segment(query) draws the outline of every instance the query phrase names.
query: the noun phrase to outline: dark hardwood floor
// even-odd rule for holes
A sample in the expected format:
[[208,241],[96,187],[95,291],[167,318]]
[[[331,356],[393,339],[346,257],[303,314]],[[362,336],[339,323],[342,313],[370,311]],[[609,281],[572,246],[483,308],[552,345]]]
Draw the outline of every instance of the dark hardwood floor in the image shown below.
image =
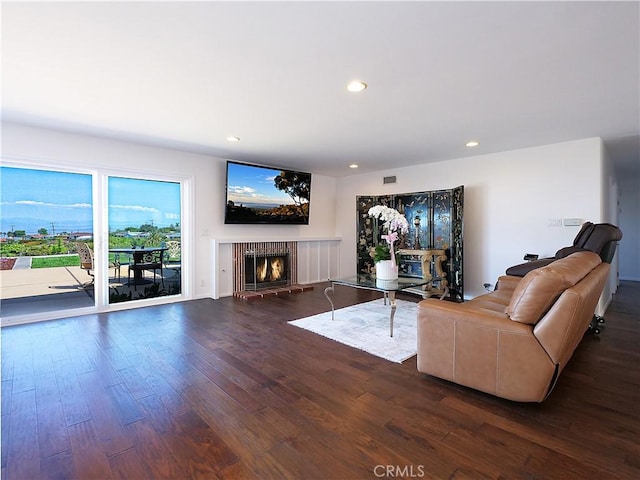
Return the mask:
[[[640,479],[640,283],[623,282],[606,316],[607,325],[601,336],[586,335],[549,399],[541,404],[515,404],[417,373],[415,357],[399,366],[286,324],[290,320],[328,310],[322,285],[303,293],[247,302],[232,298],[198,301],[2,328],[2,480],[61,479],[354,479],[379,478]],[[337,287],[336,308],[375,298],[374,293]]]

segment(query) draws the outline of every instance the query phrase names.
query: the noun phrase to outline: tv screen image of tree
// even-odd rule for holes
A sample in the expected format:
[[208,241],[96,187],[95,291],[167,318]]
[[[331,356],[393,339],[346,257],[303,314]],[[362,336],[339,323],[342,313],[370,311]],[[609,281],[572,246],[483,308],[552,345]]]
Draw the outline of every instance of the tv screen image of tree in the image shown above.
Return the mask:
[[227,162],[227,199],[225,219],[226,224],[309,224],[309,213],[311,174],[288,170],[231,162]]

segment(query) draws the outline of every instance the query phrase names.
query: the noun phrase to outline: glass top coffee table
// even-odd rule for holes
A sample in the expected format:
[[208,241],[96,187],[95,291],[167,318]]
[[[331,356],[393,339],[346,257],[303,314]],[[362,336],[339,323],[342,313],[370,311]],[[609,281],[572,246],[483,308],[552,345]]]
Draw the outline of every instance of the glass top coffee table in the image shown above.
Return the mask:
[[325,295],[331,305],[332,313],[332,320],[334,320],[334,304],[328,292],[334,293],[334,286],[339,285],[362,289],[379,291],[383,293],[385,306],[388,297],[391,309],[390,314],[390,336],[393,337],[393,323],[396,307],[396,300],[395,296],[396,292],[401,291],[407,288],[418,287],[427,284],[433,280],[428,279],[405,277],[400,277],[396,280],[380,280],[370,274],[359,274],[351,277],[341,278],[330,278],[331,286],[327,287],[324,292]]

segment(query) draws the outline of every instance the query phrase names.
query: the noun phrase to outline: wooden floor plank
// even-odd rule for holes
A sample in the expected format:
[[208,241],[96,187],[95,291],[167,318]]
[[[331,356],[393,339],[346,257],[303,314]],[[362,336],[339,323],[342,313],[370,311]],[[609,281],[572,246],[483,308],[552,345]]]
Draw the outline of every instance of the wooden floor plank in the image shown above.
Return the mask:
[[112,386],[106,387],[105,389],[112,401],[112,404],[122,426],[126,426],[130,424],[145,418],[143,413],[138,406],[135,400],[124,383],[120,383]]
[[51,456],[41,459],[41,470],[43,473],[43,478],[54,480],[62,478],[67,479],[80,478],[76,473],[74,469],[73,459],[73,455],[70,449]]
[[[329,310],[322,283],[298,295],[270,296],[249,302],[237,298],[207,299],[2,328],[2,480],[63,478],[136,479],[361,479],[374,478],[476,479],[640,478],[640,282],[623,282],[606,314],[607,324],[601,336],[585,335],[549,398],[543,404],[520,404],[417,373],[415,356],[398,365],[287,324],[291,320]],[[378,298],[376,293],[342,288],[333,296],[337,308]],[[418,302],[419,298],[404,294],[403,299]]]
[[192,465],[203,472],[216,471],[237,462],[239,458],[234,452],[207,422],[204,421],[196,412],[192,410],[178,416],[176,420],[181,433],[182,443],[187,446],[192,453]]
[[35,376],[38,437],[41,454],[44,458],[55,455],[70,449],[70,445],[66,428],[67,424],[55,375],[46,374]]
[[89,372],[78,376],[79,382],[86,402],[89,407],[94,427],[100,441],[102,451],[109,457],[129,449],[132,447],[131,441],[126,434],[122,425],[118,414],[117,405],[114,404],[114,400],[107,390],[108,387],[104,386],[101,378],[99,372]]
[[61,405],[64,413],[67,426],[86,421],[91,419],[91,414],[79,385],[72,359],[54,362],[55,377],[57,382]]
[[11,407],[11,418],[9,424],[9,435],[2,438],[2,442],[7,444],[6,461],[2,461],[6,466],[6,479],[34,479],[43,478],[40,466],[41,460],[44,456],[40,453],[38,438],[36,395],[35,389],[13,393]]
[[[152,478],[190,478],[193,469],[189,460],[191,451],[187,442],[174,442],[172,435],[167,432],[159,432],[146,420],[127,425],[125,429],[130,437],[134,446],[144,463]],[[212,470],[205,472],[211,475]]]
[[111,468],[108,461],[107,455],[104,453],[99,436],[99,432],[96,429],[92,420],[71,424],[67,429],[70,441],[75,477],[79,479],[89,479],[110,478],[111,474]]
[[145,468],[146,464],[135,448],[130,448],[109,458],[109,463],[111,467],[112,477],[117,480],[129,480],[133,479],[140,480],[153,480],[152,472],[149,471]]

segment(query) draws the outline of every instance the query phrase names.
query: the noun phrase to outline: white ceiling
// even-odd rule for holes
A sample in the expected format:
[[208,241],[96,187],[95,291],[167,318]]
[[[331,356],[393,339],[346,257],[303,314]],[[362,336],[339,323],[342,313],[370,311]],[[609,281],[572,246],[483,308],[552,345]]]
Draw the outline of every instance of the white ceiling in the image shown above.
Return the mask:
[[[354,173],[347,165],[359,163],[358,173],[599,136],[603,138],[621,173],[640,175],[640,41],[639,2],[107,2],[2,2],[2,119],[210,154],[218,157],[299,169],[336,177]],[[344,90],[348,80],[359,78],[370,84],[366,91],[355,95]],[[226,141],[228,135],[238,135],[242,141],[233,144]],[[464,144],[475,138],[481,145],[472,149]]]

